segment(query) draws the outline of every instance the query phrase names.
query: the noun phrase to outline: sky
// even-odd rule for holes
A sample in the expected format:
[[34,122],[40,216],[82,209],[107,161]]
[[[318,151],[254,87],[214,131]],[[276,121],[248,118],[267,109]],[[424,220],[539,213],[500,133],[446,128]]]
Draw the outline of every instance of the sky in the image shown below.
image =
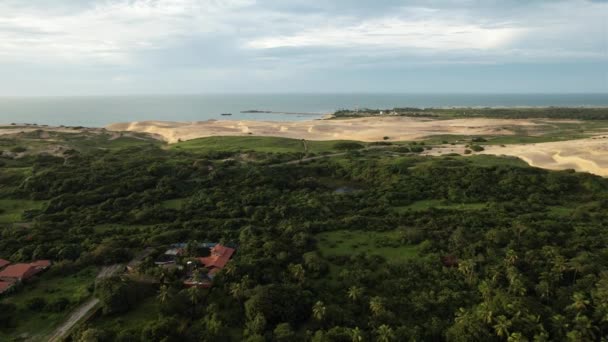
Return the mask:
[[357,92],[430,93],[608,93],[608,0],[456,0],[452,1],[344,0],[0,0],[0,96],[40,96],[141,94],[306,92],[313,93]]

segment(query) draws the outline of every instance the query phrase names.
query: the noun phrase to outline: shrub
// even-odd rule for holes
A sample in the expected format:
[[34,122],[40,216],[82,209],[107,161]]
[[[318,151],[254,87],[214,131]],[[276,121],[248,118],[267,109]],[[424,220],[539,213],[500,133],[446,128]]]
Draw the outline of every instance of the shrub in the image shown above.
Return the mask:
[[469,148],[472,148],[470,149],[476,152],[480,152],[485,150],[484,149],[482,146],[477,145],[473,145]]
[[467,149],[465,149],[464,154],[470,154],[473,152],[471,150]]
[[43,309],[46,305],[46,300],[43,298],[39,297],[35,297],[30,299],[26,302],[26,307],[31,310],[33,311],[37,311]]
[[21,153],[27,151],[27,148],[21,146],[17,146],[13,148],[12,147],[11,152],[17,153]]
[[364,148],[365,147],[361,144],[354,142],[342,142],[334,144],[334,148],[340,150],[356,150]]

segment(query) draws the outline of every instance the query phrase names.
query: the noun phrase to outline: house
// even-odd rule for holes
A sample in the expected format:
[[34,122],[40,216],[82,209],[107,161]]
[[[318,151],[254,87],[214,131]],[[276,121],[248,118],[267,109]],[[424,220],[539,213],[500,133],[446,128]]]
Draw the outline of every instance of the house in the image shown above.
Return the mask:
[[10,261],[3,259],[0,258],[0,270],[9,265],[10,263]]
[[21,263],[10,265],[3,269],[0,273],[0,280],[7,282],[23,281],[29,279],[39,273],[47,269],[52,263],[48,260],[39,260],[28,264],[24,263]]
[[235,249],[218,244],[211,248],[211,256],[198,258],[199,262],[207,268],[209,269],[209,273],[214,275],[225,266],[235,252]]

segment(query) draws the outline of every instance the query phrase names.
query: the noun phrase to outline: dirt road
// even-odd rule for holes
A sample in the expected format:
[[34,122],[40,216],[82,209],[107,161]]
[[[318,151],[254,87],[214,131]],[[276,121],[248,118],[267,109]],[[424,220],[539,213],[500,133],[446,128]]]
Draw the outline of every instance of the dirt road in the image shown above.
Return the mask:
[[[97,310],[97,306],[99,302],[98,298],[92,297],[83,303],[74,310],[66,320],[65,322],[60,325],[50,337],[48,341],[55,342],[62,341],[71,330],[84,318],[93,313]],[[121,264],[114,265],[103,267],[98,274],[96,278],[97,280],[110,277],[123,271],[125,266]]]

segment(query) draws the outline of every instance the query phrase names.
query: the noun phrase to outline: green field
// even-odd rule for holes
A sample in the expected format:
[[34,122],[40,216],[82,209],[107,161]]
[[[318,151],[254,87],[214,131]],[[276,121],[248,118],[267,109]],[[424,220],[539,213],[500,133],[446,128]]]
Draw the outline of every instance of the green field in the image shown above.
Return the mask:
[[[93,285],[98,270],[93,267],[88,267],[74,274],[65,276],[59,275],[52,276],[47,272],[26,285],[15,294],[8,295],[4,301],[17,305],[17,312],[14,318],[15,328],[0,334],[0,340],[11,340],[20,336],[28,336],[28,340],[40,341],[44,340],[43,336],[49,335],[69,314],[72,309],[91,295],[89,290]],[[49,304],[60,298],[67,298],[71,304],[64,310],[60,312],[55,312],[45,309],[32,310],[27,307],[28,302],[37,297],[42,298]]]
[[325,232],[317,235],[318,244],[318,248],[324,257],[339,256],[350,256],[362,253],[381,256],[390,261],[403,261],[416,256],[418,252],[416,246],[402,244],[401,232],[397,230],[384,232],[366,231],[351,231],[339,230],[337,231]]
[[162,207],[167,209],[171,209],[180,210],[183,208],[184,204],[188,199],[189,198],[180,198],[176,199],[172,199],[164,201],[161,204]]
[[22,215],[24,211],[29,210],[41,210],[47,202],[41,201],[22,200],[16,199],[0,199],[0,223],[13,223],[22,221]]

